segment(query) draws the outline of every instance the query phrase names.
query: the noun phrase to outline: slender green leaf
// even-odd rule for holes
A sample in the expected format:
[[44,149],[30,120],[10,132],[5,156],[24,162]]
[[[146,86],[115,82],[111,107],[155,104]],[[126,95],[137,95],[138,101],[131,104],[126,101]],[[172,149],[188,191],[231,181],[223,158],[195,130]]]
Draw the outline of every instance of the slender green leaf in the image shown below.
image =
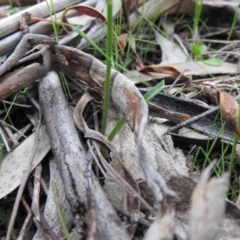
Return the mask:
[[201,61],[206,64],[208,65],[215,66],[220,66],[221,64],[221,59],[217,58],[207,58],[209,59],[201,60]]
[[146,101],[147,102],[151,100],[153,98],[160,92],[165,88],[165,83],[166,82],[162,81],[148,91],[144,96],[144,98]]
[[66,239],[67,240],[72,240],[72,239],[69,233],[67,226],[66,221],[62,213],[59,199],[57,190],[55,182],[52,182],[52,188],[54,196],[55,202],[56,202],[56,206],[58,214],[59,217],[61,222],[62,228],[63,233]]
[[109,135],[108,140],[112,141],[113,139],[116,135],[121,129],[125,124],[127,122],[125,118],[121,118],[115,126]]

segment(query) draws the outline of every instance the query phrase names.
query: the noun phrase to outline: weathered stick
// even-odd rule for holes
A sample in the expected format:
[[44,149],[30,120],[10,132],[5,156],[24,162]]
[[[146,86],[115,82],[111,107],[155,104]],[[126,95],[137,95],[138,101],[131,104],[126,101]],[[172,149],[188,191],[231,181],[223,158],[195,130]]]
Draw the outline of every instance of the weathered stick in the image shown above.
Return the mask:
[[[86,167],[86,159],[84,150],[80,141],[70,112],[63,93],[60,82],[56,73],[52,72],[42,79],[39,85],[39,93],[40,101],[51,144],[52,150],[56,159],[63,181],[67,198],[74,215],[77,217],[76,226],[81,227],[81,217],[87,213],[85,208],[87,199],[86,196],[86,180],[84,174]],[[96,204],[97,218],[98,225],[97,228],[99,239],[129,239],[125,229],[121,227],[120,221],[115,211],[105,195],[97,180],[93,176],[93,191]]]
[[[57,12],[64,9],[68,6],[81,2],[83,1],[79,0],[74,0],[64,1],[52,0],[52,5],[49,0],[35,5],[27,9],[28,13],[34,16],[43,17],[43,18],[49,16],[49,9],[52,15],[55,11]],[[26,13],[26,10],[24,10],[19,12],[1,20],[0,23],[0,30],[1,28],[0,35],[0,39],[14,32],[19,30],[19,26],[22,14]],[[51,6],[54,6],[54,9],[51,8]]]

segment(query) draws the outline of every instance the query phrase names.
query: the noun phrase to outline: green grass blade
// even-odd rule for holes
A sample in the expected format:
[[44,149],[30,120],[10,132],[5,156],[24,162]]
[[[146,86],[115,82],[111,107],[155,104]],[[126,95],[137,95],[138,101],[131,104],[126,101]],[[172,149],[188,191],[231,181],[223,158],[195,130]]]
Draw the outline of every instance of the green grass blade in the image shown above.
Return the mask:
[[59,199],[57,190],[55,182],[52,182],[52,188],[54,196],[55,201],[58,214],[59,217],[62,225],[62,230],[64,235],[66,239],[67,240],[72,240],[72,239],[69,233],[65,219],[62,213]]
[[108,140],[112,141],[116,135],[121,129],[125,124],[127,122],[125,118],[121,118],[115,126],[109,135]]
[[238,14],[239,13],[235,12],[231,26],[229,32],[227,39],[229,41],[231,39],[234,29],[236,26],[238,22]]
[[145,102],[149,102],[152,99],[160,92],[165,88],[165,83],[166,82],[162,81],[148,91],[144,96],[144,99],[147,101]]
[[238,141],[238,136],[235,132],[234,134],[233,145],[231,153],[230,160],[229,171],[231,172],[233,169],[235,165],[236,161],[235,157],[236,155],[236,149]]
[[193,39],[196,40],[196,35],[197,37],[199,23],[202,11],[202,0],[197,0],[196,2],[194,14],[194,18],[193,33],[194,34]]

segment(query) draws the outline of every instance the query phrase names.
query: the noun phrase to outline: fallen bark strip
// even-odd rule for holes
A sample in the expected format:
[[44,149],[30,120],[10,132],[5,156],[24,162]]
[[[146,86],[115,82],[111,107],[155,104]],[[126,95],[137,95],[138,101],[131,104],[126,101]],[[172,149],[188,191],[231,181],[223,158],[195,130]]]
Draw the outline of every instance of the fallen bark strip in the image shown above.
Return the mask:
[[[163,93],[159,93],[154,99],[149,102],[152,103],[156,106],[155,109],[150,105],[150,115],[152,112],[154,116],[160,116],[157,106],[165,109],[165,110],[186,115],[186,114],[192,118],[204,113],[210,110],[210,108],[205,107],[195,103],[186,99],[182,99],[168,94]],[[207,115],[203,118],[191,123],[191,127],[204,133],[211,136],[215,137],[219,136],[226,140],[230,140],[232,137],[234,132],[230,128],[227,124],[224,128],[223,134],[220,130],[222,127],[222,123],[220,117],[216,118],[218,108],[216,108],[216,111],[211,113]],[[178,123],[176,117],[175,119],[166,118],[173,122]],[[181,119],[185,121],[188,119]],[[161,117],[166,117],[162,115]]]
[[[86,159],[84,150],[80,141],[70,112],[67,105],[57,74],[55,72],[51,72],[39,83],[39,92],[40,102],[42,109],[53,152],[64,183],[65,192],[73,213],[75,216],[75,225],[81,229],[81,217],[87,213],[85,208],[87,199],[86,182],[84,172],[86,169]],[[129,238],[125,230],[121,225],[120,221],[115,211],[105,195],[97,180],[93,177],[93,192],[96,204],[97,227],[98,239],[129,239]]]
[[[83,2],[80,0],[74,0],[64,1],[52,0],[52,5],[46,3],[48,2],[43,2],[35,5],[27,9],[27,12],[32,15],[40,17],[45,17],[49,16],[49,10],[50,10],[52,15],[55,12],[65,9],[66,7],[76,3]],[[22,14],[26,14],[26,9],[6,18],[0,20],[0,30],[1,28],[0,35],[0,39],[14,32],[19,30],[19,26]],[[55,6],[54,7],[54,9],[51,9],[51,6]],[[48,6],[48,4],[49,5],[49,9]]]

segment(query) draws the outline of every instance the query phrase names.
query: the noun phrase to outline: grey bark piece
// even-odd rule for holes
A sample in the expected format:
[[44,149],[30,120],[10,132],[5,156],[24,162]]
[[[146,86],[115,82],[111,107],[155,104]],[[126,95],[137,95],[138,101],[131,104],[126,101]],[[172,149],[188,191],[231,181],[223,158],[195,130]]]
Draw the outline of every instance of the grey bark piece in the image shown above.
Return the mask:
[[[58,76],[55,72],[51,72],[39,83],[39,89],[40,103],[43,110],[43,114],[46,124],[52,149],[63,180],[66,195],[69,203],[74,214],[78,214],[83,212],[87,200],[86,197],[86,180],[83,172],[86,170],[86,162],[85,153],[79,138],[70,112],[65,99]],[[105,195],[97,180],[93,176],[93,187],[92,192],[96,202],[97,232],[99,239],[129,239],[129,238],[118,217],[115,211]]]

